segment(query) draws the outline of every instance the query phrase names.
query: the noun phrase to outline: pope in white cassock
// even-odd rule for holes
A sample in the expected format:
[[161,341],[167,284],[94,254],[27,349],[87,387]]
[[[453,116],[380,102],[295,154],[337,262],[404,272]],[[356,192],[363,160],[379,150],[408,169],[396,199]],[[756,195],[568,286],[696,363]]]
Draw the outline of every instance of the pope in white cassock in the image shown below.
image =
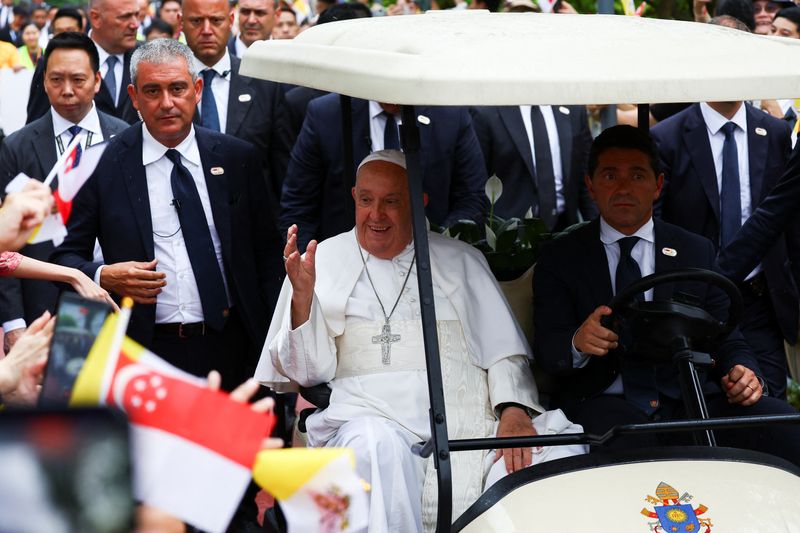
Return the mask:
[[[297,226],[290,227],[285,252],[287,275],[255,376],[259,381],[281,392],[328,382],[331,390],[330,405],[306,420],[309,445],[354,448],[358,473],[371,484],[369,532],[409,532],[432,528],[436,518],[436,475],[431,461],[412,454],[410,445],[430,438],[429,403],[410,207],[404,155],[395,149],[371,153],[359,166],[353,194],[356,205],[356,228],[320,243],[311,242],[302,258],[296,248]],[[450,439],[581,431],[557,411],[530,418],[543,412],[528,362],[529,348],[481,253],[460,241],[429,232],[432,275],[449,434]],[[547,459],[575,453],[575,447],[560,448],[462,452],[452,454],[454,518],[479,497],[489,469],[493,478]]]

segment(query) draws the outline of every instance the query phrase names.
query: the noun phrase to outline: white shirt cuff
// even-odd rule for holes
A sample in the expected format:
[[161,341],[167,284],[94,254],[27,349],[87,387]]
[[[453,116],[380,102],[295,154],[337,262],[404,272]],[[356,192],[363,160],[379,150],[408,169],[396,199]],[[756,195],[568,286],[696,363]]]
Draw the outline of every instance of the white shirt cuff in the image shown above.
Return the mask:
[[2,328],[5,333],[8,333],[14,330],[21,329],[26,329],[27,325],[25,320],[21,318],[17,319],[13,319],[9,321],[2,323]]
[[578,350],[577,349],[574,344],[575,335],[577,334],[577,330],[576,333],[573,337],[571,345],[571,349],[573,358],[573,368],[582,368],[588,363],[589,357],[588,355]]
[[105,265],[100,265],[97,269],[94,275],[93,281],[99,286],[100,286],[100,284],[101,272],[104,266]]

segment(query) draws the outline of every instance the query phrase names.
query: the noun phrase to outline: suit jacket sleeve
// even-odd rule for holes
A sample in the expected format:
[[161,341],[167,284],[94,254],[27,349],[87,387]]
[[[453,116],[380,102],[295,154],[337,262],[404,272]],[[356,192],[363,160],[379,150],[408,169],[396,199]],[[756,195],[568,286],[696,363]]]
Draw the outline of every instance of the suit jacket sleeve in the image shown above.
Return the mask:
[[275,90],[275,98],[273,104],[273,128],[271,136],[269,160],[270,166],[270,180],[271,190],[267,191],[271,196],[275,207],[280,206],[280,198],[283,184],[287,170],[292,146],[287,126],[286,110],[283,100],[283,87],[279,85]]
[[293,148],[281,194],[281,211],[279,227],[280,234],[284,235],[292,224],[298,224],[298,247],[303,251],[311,239],[318,234],[321,205],[323,194],[323,181],[326,177],[326,169],[319,137],[325,133],[320,131],[321,125],[318,121],[316,107],[313,102],[309,106],[301,131]]
[[541,255],[534,271],[533,282],[534,306],[534,358],[544,371],[552,375],[559,376],[567,375],[573,372],[572,340],[576,331],[586,317],[580,317],[572,295],[575,285],[574,280],[570,280],[559,260],[546,252]]
[[[22,297],[21,284],[18,279],[10,277],[2,277],[0,280],[0,324],[14,319],[23,318],[25,315]],[[16,175],[16,171],[20,166],[17,160],[15,152],[7,141],[0,144],[0,198],[5,198],[5,188]]]
[[285,271],[281,260],[283,244],[276,226],[276,219],[272,210],[266,208],[268,199],[266,188],[263,180],[254,178],[259,175],[257,154],[253,151],[244,173],[252,178],[247,180],[248,187],[249,217],[253,225],[252,231],[256,272],[259,277],[259,291],[264,301],[268,314],[271,315],[277,301]]
[[80,270],[91,279],[94,279],[96,271],[102,263],[93,262],[93,256],[95,241],[99,234],[98,177],[105,172],[116,171],[105,168],[104,161],[109,152],[106,152],[94,173],[83,186],[73,200],[72,212],[67,225],[68,233],[63,243],[54,250],[50,258],[51,262]]
[[468,111],[465,107],[459,114],[458,125],[459,130],[455,150],[455,156],[450,193],[450,211],[442,225],[447,228],[462,219],[481,221],[484,217],[488,204],[485,196],[484,189],[488,177],[486,167],[480,146]]

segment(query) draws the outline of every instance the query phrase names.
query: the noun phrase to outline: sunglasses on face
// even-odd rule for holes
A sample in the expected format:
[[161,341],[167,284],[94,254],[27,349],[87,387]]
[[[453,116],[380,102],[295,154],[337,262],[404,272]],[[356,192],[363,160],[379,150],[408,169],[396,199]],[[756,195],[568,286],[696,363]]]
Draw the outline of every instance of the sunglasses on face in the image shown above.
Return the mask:
[[780,8],[779,4],[772,2],[754,2],[753,6],[754,8],[754,13],[757,14],[762,11],[771,14],[777,13]]

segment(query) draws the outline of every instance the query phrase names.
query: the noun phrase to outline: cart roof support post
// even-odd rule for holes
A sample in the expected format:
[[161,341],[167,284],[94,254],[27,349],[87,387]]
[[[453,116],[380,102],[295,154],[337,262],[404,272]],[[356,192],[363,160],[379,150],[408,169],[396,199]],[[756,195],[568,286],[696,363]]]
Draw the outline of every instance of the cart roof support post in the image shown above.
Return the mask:
[[423,179],[420,155],[420,140],[414,106],[404,105],[402,111],[401,140],[406,159],[410,198],[412,211],[413,235],[417,261],[417,275],[419,288],[424,348],[425,348],[430,404],[431,437],[434,445],[434,464],[437,470],[438,490],[437,533],[450,530],[452,514],[452,481],[442,376],[440,362],[431,272],[431,265],[423,198]]

